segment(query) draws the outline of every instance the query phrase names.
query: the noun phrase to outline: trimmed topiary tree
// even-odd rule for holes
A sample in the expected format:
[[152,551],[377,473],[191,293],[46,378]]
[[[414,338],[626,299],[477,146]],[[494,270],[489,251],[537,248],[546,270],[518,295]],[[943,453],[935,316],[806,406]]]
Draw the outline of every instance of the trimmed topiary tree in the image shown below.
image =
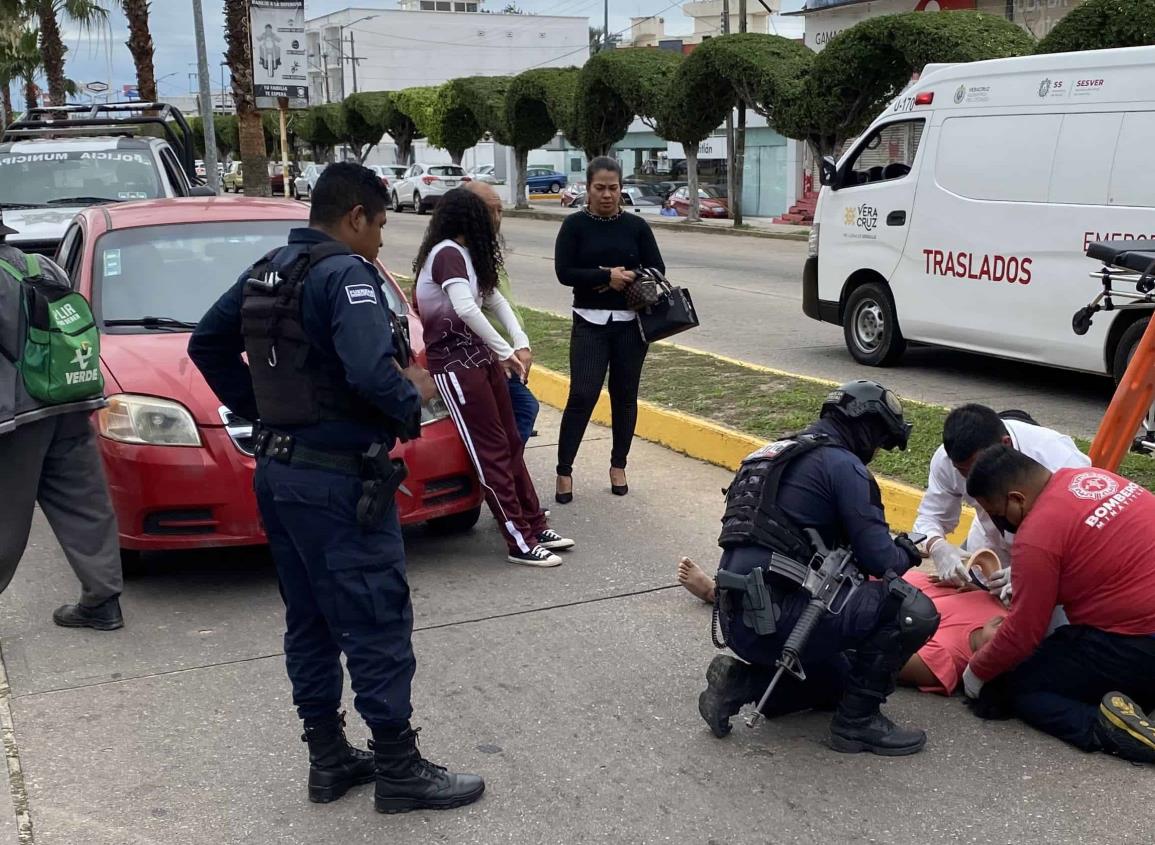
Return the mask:
[[1036,53],[1053,53],[1150,45],[1155,44],[1155,0],[1088,0],[1067,13],[1037,45]]
[[608,154],[614,143],[624,137],[635,116],[661,136],[666,138],[663,108],[676,70],[683,60],[680,54],[665,50],[646,48],[626,48],[599,52],[588,60],[579,73],[575,104],[576,140],[590,158]]
[[347,112],[346,120],[353,124],[361,122],[377,131],[382,135],[387,134],[392,138],[396,148],[396,158],[399,163],[407,163],[411,160],[413,140],[421,136],[413,120],[399,108],[395,92],[361,92],[348,96],[343,104]]
[[529,151],[548,144],[559,130],[568,136],[578,133],[574,121],[574,105],[579,73],[578,68],[542,68],[526,71],[512,79],[507,91],[504,105],[508,130],[516,158],[516,203],[518,208],[527,208],[527,164]]

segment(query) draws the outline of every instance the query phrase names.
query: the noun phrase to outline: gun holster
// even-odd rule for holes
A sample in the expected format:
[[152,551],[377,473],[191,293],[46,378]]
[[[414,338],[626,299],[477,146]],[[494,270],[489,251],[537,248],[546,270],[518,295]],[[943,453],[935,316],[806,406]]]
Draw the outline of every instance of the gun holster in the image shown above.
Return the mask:
[[722,569],[718,570],[716,577],[717,589],[742,595],[743,623],[760,635],[772,635],[776,630],[776,620],[781,611],[773,604],[764,577],[764,569],[757,567],[744,577]]
[[382,522],[389,509],[394,504],[396,493],[407,476],[407,467],[403,461],[391,459],[385,446],[379,443],[373,443],[361,457],[362,494],[358,501],[356,510],[358,525],[367,528],[376,527]]

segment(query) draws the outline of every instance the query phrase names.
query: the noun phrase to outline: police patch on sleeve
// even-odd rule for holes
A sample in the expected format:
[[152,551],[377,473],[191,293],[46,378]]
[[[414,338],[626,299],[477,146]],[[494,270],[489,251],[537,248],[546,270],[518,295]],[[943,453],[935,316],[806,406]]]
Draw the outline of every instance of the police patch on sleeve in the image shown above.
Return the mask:
[[368,303],[377,304],[378,300],[376,291],[373,285],[365,283],[346,285],[345,290],[350,304]]

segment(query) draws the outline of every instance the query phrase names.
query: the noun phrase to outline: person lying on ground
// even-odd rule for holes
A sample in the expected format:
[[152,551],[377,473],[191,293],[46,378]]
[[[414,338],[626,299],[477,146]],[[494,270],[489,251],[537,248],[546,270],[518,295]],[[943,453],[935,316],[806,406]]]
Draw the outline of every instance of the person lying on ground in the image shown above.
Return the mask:
[[[1009,417],[1013,412],[997,413],[984,405],[969,404],[953,409],[944,423],[943,443],[932,456],[926,492],[921,500],[913,531],[927,536],[927,552],[933,560],[939,577],[962,587],[969,582],[962,549],[947,539],[960,524],[962,504],[976,505],[966,493],[966,479],[978,453],[983,449],[1001,443],[1026,455],[1052,471],[1067,467],[1089,467],[1090,459],[1080,452],[1071,438],[1047,428]],[[987,586],[1006,602],[1010,601],[1010,539],[998,529],[979,506],[965,545],[967,549],[990,548],[998,554],[1003,568],[991,578]]]
[[[1155,763],[1155,720],[1146,714],[1155,704],[1155,495],[1123,477],[1102,469],[1062,469],[1055,472],[1005,444],[983,451],[969,474],[967,489],[999,529],[1015,534],[1011,560],[1017,574],[1015,596],[1007,617],[992,640],[976,653],[962,676],[967,697],[977,700],[976,713],[988,717],[1014,716],[1085,751],[1103,751],[1132,761]],[[1062,604],[1071,623],[1046,635],[1053,607]]]
[[[902,577],[932,600],[940,616],[939,626],[934,634],[904,665],[898,677],[899,684],[918,687],[921,691],[949,696],[954,693],[970,660],[979,649],[993,638],[1004,617],[1005,609],[998,599],[990,593],[972,585],[962,588],[934,580],[926,574],[917,570],[910,570]],[[703,602],[714,603],[715,580],[691,559],[683,557],[678,563],[678,582]]]

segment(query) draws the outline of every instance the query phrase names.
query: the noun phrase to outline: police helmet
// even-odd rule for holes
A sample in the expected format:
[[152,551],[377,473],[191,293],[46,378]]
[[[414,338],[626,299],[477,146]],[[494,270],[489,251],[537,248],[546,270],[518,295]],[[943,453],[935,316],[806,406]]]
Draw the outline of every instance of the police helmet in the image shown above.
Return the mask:
[[882,423],[886,434],[879,446],[888,450],[897,449],[906,450],[912,425],[904,420],[902,404],[893,392],[874,381],[860,379],[844,384],[830,392],[823,403],[820,416],[824,417],[836,413],[853,420],[873,415]]

